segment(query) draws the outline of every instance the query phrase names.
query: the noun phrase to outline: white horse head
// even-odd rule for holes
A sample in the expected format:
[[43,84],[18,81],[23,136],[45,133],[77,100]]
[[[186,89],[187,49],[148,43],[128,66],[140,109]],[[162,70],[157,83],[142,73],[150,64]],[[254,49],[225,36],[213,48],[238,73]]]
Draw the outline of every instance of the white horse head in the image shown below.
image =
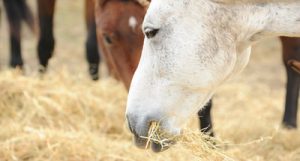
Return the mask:
[[[294,0],[177,0],[152,0],[144,20],[143,29],[146,37],[140,63],[133,78],[129,94],[126,114],[127,116],[130,128],[137,138],[140,136],[147,136],[147,132],[151,121],[155,121],[160,122],[162,129],[174,135],[179,134],[182,126],[187,122],[189,117],[194,114],[207,103],[214,93],[217,88],[225,81],[240,71],[247,65],[249,58],[252,44],[262,38],[269,36],[300,36],[300,0]],[[143,145],[144,141],[139,139],[138,143]]]

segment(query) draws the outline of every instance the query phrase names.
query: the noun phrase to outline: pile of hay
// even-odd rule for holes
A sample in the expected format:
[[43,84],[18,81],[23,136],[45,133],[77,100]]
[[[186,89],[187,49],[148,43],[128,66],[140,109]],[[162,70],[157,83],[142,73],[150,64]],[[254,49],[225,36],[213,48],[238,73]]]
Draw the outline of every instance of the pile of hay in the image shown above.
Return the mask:
[[197,158],[186,150],[185,155],[178,154],[176,149],[167,153],[160,155],[153,154],[142,150],[136,149],[131,140],[131,136],[126,128],[124,115],[126,96],[126,92],[123,86],[114,80],[107,78],[96,83],[89,80],[83,76],[74,75],[64,72],[53,74],[49,74],[43,77],[38,76],[24,76],[18,72],[12,71],[0,72],[0,75],[0,156],[0,160],[7,161],[13,160],[44,161],[50,160],[61,161],[66,160],[83,161],[104,160],[102,161],[114,160],[145,160],[145,155],[150,160],[161,160],[177,158],[179,160],[183,160],[187,158]]
[[[43,76],[26,76],[14,71],[0,72],[0,160],[7,161],[15,160],[40,161],[54,160],[59,161],[69,160],[80,161],[106,161],[141,160],[146,161],[159,160],[163,161],[168,160],[176,161],[191,160],[300,160],[300,144],[299,131],[288,131],[267,127],[266,124],[254,125],[245,119],[245,124],[240,120],[232,119],[231,124],[220,120],[215,116],[216,124],[217,139],[207,138],[196,131],[197,121],[191,124],[189,128],[194,128],[195,132],[189,130],[179,139],[177,144],[161,154],[156,154],[149,151],[137,149],[132,143],[131,136],[126,127],[124,115],[127,94],[123,86],[110,78],[103,79],[96,83],[83,76],[71,74],[67,72],[54,73]],[[225,86],[222,92],[233,89],[229,86]],[[246,91],[246,87],[235,87]],[[233,125],[238,121],[240,126]],[[222,103],[221,97],[217,104]],[[232,113],[240,112],[238,109]]]
[[0,148],[0,160],[92,160],[108,158],[121,157],[122,156],[110,156],[108,150],[122,143],[124,138],[129,139],[129,136],[124,134],[124,123],[123,114],[126,94],[121,85],[114,81],[110,80],[103,80],[98,83],[94,83],[88,80],[78,77],[61,73],[57,75],[48,75],[42,78],[38,76],[29,78],[21,75],[15,72],[2,72],[0,78],[0,137],[1,141]]

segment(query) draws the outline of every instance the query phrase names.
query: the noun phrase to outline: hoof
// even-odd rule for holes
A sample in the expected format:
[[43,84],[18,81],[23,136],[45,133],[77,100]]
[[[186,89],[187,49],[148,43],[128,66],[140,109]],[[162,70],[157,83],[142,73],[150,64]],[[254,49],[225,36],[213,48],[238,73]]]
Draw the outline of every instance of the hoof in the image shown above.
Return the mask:
[[99,75],[98,72],[99,74],[98,66],[100,65],[96,64],[89,64],[89,73],[91,77],[91,79],[95,81],[99,80]]
[[19,59],[15,59],[11,60],[10,65],[11,68],[22,69],[23,69],[23,64],[24,66],[23,61],[20,57]]
[[296,129],[297,127],[298,126],[294,123],[284,122],[282,124],[283,128],[290,130]]
[[215,136],[213,131],[210,129],[211,130],[201,129],[201,132],[208,136],[213,137]]
[[99,79],[99,75],[97,74],[91,74],[91,79],[94,81],[98,81]]
[[46,73],[47,69],[47,67],[41,65],[41,67],[40,65],[38,70],[40,74],[42,74]]

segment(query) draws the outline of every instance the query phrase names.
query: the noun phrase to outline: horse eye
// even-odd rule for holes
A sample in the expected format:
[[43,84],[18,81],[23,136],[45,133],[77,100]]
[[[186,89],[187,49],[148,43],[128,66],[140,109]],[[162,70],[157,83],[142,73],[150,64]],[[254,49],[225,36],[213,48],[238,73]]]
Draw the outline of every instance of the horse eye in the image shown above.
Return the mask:
[[145,32],[146,37],[149,39],[155,37],[159,31],[159,29],[149,28],[145,28],[144,32]]
[[103,34],[103,38],[106,43],[108,44],[112,44],[113,43],[111,37],[107,34]]

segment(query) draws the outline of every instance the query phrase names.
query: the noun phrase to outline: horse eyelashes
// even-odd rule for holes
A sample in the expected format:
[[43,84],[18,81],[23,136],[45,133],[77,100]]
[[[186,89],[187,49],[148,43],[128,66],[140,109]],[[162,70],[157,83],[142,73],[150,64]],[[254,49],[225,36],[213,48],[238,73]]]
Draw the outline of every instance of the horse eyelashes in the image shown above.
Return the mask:
[[111,37],[107,34],[103,34],[104,41],[108,44],[112,44],[113,43]]
[[156,36],[159,30],[160,29],[152,29],[148,28],[146,29],[145,30],[145,34],[148,39],[152,38]]

